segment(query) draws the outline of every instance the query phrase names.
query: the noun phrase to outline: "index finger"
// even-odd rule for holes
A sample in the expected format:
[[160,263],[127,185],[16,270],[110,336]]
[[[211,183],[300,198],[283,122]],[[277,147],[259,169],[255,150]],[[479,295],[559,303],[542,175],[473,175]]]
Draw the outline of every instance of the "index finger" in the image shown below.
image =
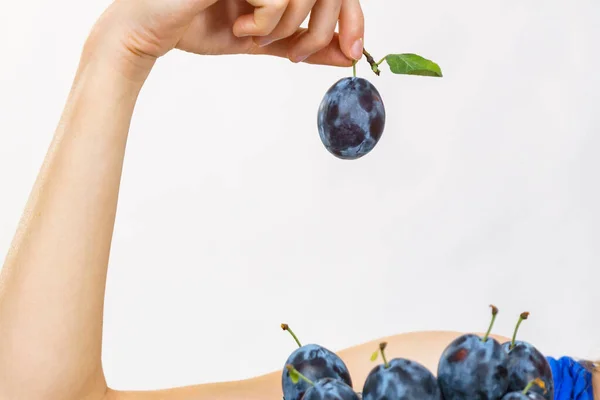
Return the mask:
[[[304,63],[341,67],[351,67],[353,62],[340,50],[340,37],[336,32],[333,38],[329,45],[321,50],[313,54],[304,61]],[[300,28],[297,33],[287,38],[272,43],[267,46],[263,47],[254,46],[249,52],[250,54],[269,55],[288,59],[289,51],[295,43],[296,38],[306,32],[306,28]]]

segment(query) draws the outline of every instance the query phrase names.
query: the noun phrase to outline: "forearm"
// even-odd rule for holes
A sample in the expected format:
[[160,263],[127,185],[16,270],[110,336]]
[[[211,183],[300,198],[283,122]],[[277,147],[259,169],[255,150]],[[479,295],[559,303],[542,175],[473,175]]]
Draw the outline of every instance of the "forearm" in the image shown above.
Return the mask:
[[274,400],[281,399],[282,392],[281,385],[281,372],[275,372],[267,375],[245,380],[219,383],[214,383],[147,392],[148,391],[109,391],[105,400],[202,400],[206,399],[233,400]]
[[[449,343],[462,334],[461,332],[443,331],[406,333],[377,339],[342,350],[329,348],[338,354],[348,366],[355,391],[361,391],[367,376],[376,364],[370,361],[373,349],[377,349],[381,341],[386,341],[388,345],[388,355],[389,359],[397,357],[407,358],[419,362],[435,374],[437,373],[437,367],[440,355]],[[213,384],[207,384],[148,392],[135,392],[109,391],[106,400],[198,400],[209,399],[232,400],[269,400],[281,398],[282,393],[281,378],[282,370],[246,380]],[[501,336],[491,335],[494,339],[504,342],[510,339]],[[289,354],[282,354],[282,360],[286,359]]]
[[82,61],[61,120],[32,191],[18,230],[0,276],[0,398],[81,399],[85,393],[98,393],[106,388],[101,367],[101,345],[103,302],[109,252],[115,217],[120,179],[130,120],[141,85],[127,80],[91,58]]

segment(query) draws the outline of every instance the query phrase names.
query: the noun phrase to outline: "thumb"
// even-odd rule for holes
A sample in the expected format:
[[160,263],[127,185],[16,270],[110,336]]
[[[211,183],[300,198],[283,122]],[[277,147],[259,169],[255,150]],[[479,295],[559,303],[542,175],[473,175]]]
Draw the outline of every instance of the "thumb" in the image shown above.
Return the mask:
[[363,48],[364,26],[364,17],[359,0],[343,0],[340,14],[339,27],[340,45],[341,49],[348,58],[357,60],[362,57]]

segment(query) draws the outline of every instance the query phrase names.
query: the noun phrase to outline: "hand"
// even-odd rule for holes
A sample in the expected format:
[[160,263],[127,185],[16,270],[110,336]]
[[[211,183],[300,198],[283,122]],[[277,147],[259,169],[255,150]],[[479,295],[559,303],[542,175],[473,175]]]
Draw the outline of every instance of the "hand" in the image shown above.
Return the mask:
[[[98,21],[88,42],[94,43],[94,51],[100,46],[121,57],[121,65],[135,68],[147,73],[155,60],[175,48],[194,53],[207,55],[230,54],[263,54],[289,58],[292,62],[305,62],[338,66],[351,66],[352,60],[361,58],[364,21],[359,0],[116,0]],[[299,28],[310,12],[309,29]],[[340,34],[334,32],[339,21]]]

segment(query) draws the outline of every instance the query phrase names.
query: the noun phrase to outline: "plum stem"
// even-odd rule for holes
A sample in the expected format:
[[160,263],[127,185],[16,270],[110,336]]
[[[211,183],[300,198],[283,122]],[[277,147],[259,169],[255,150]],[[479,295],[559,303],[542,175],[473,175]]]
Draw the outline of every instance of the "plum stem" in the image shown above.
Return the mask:
[[490,307],[492,310],[492,319],[487,331],[485,335],[482,340],[484,342],[486,342],[488,340],[498,313],[498,309],[496,306],[492,305],[490,305]]
[[288,324],[282,323],[281,326],[282,330],[287,331],[288,331],[295,341],[297,343],[298,347],[302,347],[301,343],[300,342],[295,334],[291,329]]
[[544,393],[546,393],[546,389],[545,384],[541,379],[537,378],[527,384],[527,385],[522,392],[522,394],[526,395],[530,390],[533,386],[534,384],[539,386],[540,388],[544,390]]
[[371,68],[376,75],[378,76],[380,75],[380,71],[378,67],[378,65],[375,61],[373,57],[369,54],[367,50],[363,48],[363,54],[366,58],[367,62],[370,64]]
[[314,386],[314,382],[309,379],[297,370],[293,365],[289,364],[285,366],[291,374],[295,374],[299,379],[303,380],[312,386]]
[[357,78],[356,77],[356,66],[357,62],[356,59],[353,63],[352,67],[353,69],[353,77]]
[[387,346],[387,342],[381,342],[379,346],[380,351],[384,364],[385,369],[389,368],[389,364],[385,355],[385,350]]
[[517,323],[514,331],[509,349],[511,350],[515,347],[516,341],[517,333],[522,322],[522,321],[527,319],[529,315],[529,312],[525,312],[521,313]]

